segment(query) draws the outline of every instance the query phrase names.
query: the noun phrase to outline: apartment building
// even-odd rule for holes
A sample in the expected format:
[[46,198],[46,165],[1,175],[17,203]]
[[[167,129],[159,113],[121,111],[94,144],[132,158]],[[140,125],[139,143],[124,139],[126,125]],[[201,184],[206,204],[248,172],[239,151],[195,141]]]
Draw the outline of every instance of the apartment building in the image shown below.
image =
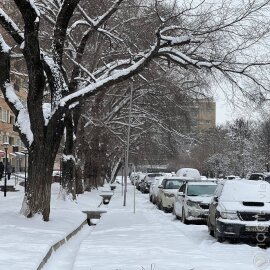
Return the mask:
[[205,99],[200,99],[196,100],[189,110],[190,111],[191,125],[194,131],[199,131],[199,132],[207,130],[213,128],[215,128],[216,124],[216,102],[212,99],[214,98],[203,98]]
[[[15,120],[15,116],[5,101],[2,92],[0,92],[0,157],[3,162],[5,159],[5,154],[4,143],[8,143],[7,159],[16,171],[20,171],[24,170],[25,166],[25,155],[22,151],[26,148],[25,147],[20,138],[18,133],[14,129]],[[23,103],[25,103],[27,96],[27,92],[23,85],[23,80],[19,78],[12,76],[12,81],[17,94]]]

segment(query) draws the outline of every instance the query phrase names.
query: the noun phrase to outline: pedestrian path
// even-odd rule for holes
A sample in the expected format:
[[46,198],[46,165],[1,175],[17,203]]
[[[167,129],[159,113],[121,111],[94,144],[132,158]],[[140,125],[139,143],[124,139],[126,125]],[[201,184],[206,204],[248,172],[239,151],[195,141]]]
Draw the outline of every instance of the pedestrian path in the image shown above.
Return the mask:
[[[136,214],[133,213],[133,187],[129,187],[127,206],[123,208],[123,199],[120,188],[117,189],[108,209],[107,213],[103,215],[96,227],[81,244],[74,264],[74,270],[114,270],[119,269],[123,270],[156,269],[172,269],[177,270],[193,268],[193,257],[200,258],[200,265],[208,265],[209,258],[203,254],[203,252],[196,248],[196,245],[176,228],[169,219],[164,218],[163,213],[147,202],[147,195],[137,194]],[[209,267],[206,269],[215,269]]]

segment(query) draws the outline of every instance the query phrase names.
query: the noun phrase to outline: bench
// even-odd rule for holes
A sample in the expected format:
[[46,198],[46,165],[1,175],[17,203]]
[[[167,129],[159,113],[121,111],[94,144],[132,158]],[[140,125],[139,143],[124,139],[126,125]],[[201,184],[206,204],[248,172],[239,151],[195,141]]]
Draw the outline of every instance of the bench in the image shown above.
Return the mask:
[[110,202],[111,198],[113,195],[114,194],[108,193],[106,194],[100,194],[100,196],[104,199],[102,200],[103,204],[108,204]]
[[112,190],[113,192],[116,188],[116,186],[114,185],[110,185],[111,192]]
[[[7,185],[6,187],[6,191],[9,192],[13,192],[17,191],[13,185]],[[5,188],[5,186],[3,185],[0,186],[0,191],[4,192]]]
[[96,225],[90,221],[92,220],[90,219],[100,219],[101,215],[104,213],[106,213],[106,211],[98,210],[94,210],[96,211],[84,211],[82,212],[87,214],[87,222],[89,226],[94,225]]

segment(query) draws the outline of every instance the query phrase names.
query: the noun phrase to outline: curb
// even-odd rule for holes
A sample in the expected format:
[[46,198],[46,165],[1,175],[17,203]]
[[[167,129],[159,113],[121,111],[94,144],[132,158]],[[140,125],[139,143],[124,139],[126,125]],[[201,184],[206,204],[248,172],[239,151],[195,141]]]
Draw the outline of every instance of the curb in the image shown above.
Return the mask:
[[51,256],[53,252],[55,252],[57,249],[68,241],[81,230],[83,226],[87,224],[87,219],[83,221],[82,224],[73,231],[70,233],[63,239],[59,241],[52,246],[51,247],[45,256],[42,261],[39,265],[37,269],[37,270],[41,270],[42,268],[46,263]]

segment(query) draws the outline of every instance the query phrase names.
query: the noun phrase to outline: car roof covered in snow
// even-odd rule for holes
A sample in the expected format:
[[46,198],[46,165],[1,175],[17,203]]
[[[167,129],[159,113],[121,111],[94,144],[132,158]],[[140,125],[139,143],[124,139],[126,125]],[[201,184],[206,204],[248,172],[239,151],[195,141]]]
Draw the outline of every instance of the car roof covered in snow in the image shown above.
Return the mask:
[[224,185],[220,198],[221,201],[243,201],[270,202],[270,185],[268,182],[260,180],[247,180],[241,179],[243,180],[236,180],[226,181],[221,184]]
[[184,179],[188,179],[201,180],[201,178],[200,174],[198,170],[193,168],[182,168],[177,171],[176,176],[180,177]]
[[203,180],[204,181],[192,181],[188,182],[188,185],[215,185],[215,186],[218,184],[211,181],[207,181]]

